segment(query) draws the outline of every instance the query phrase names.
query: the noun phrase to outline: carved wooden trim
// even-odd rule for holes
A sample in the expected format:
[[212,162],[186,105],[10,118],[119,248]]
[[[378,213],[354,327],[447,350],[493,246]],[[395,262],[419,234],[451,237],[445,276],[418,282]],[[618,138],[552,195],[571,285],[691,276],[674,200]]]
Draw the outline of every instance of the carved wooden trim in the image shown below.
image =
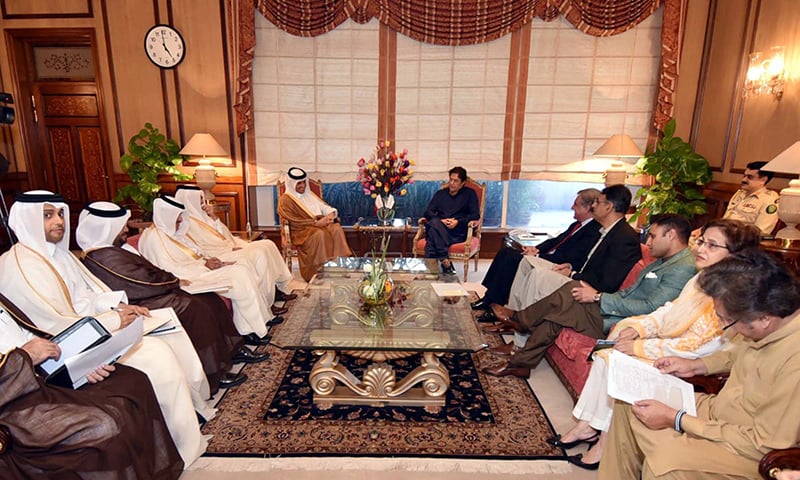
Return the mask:
[[44,106],[43,104],[45,116],[70,117],[82,117],[87,116],[94,117],[99,115],[97,100],[96,95],[86,95],[77,94],[73,95],[43,95]]
[[77,173],[72,167],[75,161],[71,143],[72,132],[70,128],[66,127],[52,127],[47,130],[47,134],[49,141],[53,165],[53,171],[58,192],[66,198],[81,198],[78,178]]
[[89,200],[106,200],[110,197],[104,162],[103,149],[102,133],[99,127],[78,127],[78,133],[85,183]]
[[17,19],[38,19],[51,18],[55,19],[84,18],[92,18],[94,17],[92,0],[86,0],[86,12],[64,13],[51,13],[19,14],[9,13],[7,2],[7,0],[0,0],[0,8],[2,12],[2,18],[6,20]]

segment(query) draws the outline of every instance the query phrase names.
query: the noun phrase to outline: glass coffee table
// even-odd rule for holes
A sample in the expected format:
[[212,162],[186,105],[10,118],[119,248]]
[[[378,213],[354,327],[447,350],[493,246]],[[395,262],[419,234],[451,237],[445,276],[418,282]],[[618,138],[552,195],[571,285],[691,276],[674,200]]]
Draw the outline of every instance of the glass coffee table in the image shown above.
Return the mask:
[[[389,265],[387,269],[392,273],[392,277],[401,280],[423,279],[434,280],[438,279],[440,275],[440,268],[437,260],[429,258],[387,258],[385,262]],[[322,265],[316,279],[312,279],[312,283],[319,279],[335,277],[348,277],[359,278],[364,275],[364,266],[371,263],[372,259],[368,257],[339,257]]]
[[[473,352],[487,347],[476,325],[466,296],[440,297],[435,293],[430,280],[395,281],[393,298],[388,305],[366,306],[356,292],[360,279],[332,277],[311,284],[291,309],[286,320],[271,341],[281,348],[312,350],[319,358],[310,372],[309,382],[314,392],[314,401],[316,405],[347,404],[426,406],[435,408],[443,406],[450,381],[448,372],[438,358],[448,352]],[[420,365],[403,378],[399,380],[390,362],[421,353]],[[360,379],[338,361],[342,354],[372,361]]]

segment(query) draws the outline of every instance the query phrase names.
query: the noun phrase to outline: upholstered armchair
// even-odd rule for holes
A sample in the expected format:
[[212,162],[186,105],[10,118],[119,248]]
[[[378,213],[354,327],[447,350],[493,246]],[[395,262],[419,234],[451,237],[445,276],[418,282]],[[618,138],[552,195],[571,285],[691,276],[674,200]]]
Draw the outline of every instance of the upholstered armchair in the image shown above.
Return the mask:
[[[485,183],[479,183],[468,177],[463,188],[470,188],[475,191],[479,204],[480,218],[469,223],[465,242],[453,244],[449,247],[448,256],[451,261],[459,260],[463,260],[464,266],[464,280],[466,283],[468,276],[468,268],[470,258],[474,258],[474,270],[477,272],[480,247],[480,241],[482,226],[483,222],[487,188]],[[424,256],[425,252],[426,238],[424,225],[427,220],[421,217],[418,222],[419,226],[414,238],[413,245],[413,253],[415,257]],[[447,184],[443,183],[441,188],[445,188]]]
[[[296,246],[292,243],[289,222],[279,217],[281,237],[281,248],[284,259],[290,271],[292,270],[292,257],[297,257],[298,254]],[[324,200],[322,192],[322,181],[309,178],[308,182],[310,190],[315,194]],[[277,185],[279,198],[286,192],[286,184],[282,181],[278,181]]]

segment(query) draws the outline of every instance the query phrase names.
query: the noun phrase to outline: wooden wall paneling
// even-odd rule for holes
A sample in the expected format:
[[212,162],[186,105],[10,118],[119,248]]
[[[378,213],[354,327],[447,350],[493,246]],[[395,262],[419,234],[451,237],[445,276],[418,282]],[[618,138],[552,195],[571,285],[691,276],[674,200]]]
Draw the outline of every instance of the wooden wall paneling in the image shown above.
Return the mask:
[[[109,33],[105,38],[109,43],[106,47],[109,57],[113,62],[113,102],[107,102],[108,108],[106,117],[110,135],[116,133],[118,142],[118,156],[124,155],[129,138],[136,133],[148,122],[165,132],[167,110],[169,106],[164,103],[161,70],[149,61],[144,51],[144,37],[148,29],[156,23],[156,13],[151,2],[143,1],[114,2],[113,8],[106,7],[104,18],[105,26]],[[120,172],[117,157],[114,161],[116,171]]]
[[[215,138],[230,154],[232,159],[236,158],[237,146],[232,133],[233,129],[232,109],[227,89],[228,73],[226,66],[226,40],[223,33],[223,22],[220,0],[171,0],[175,22],[175,26],[182,34],[186,42],[186,51],[185,60],[175,70],[179,87],[178,107],[181,111],[181,130],[184,134],[183,142],[188,141],[194,133],[204,132],[212,134]],[[235,160],[215,162],[221,175],[241,175]]]
[[53,18],[68,18],[93,17],[93,11],[92,0],[0,0],[0,6],[2,10],[3,19]]
[[[800,2],[793,0],[762,0],[759,6],[758,21],[755,27],[753,45],[751,51],[767,51],[773,46],[784,45],[786,53],[785,70],[789,76],[783,97],[779,102],[772,94],[745,99],[741,123],[741,135],[739,136],[733,168],[737,171],[743,171],[747,163],[754,161],[768,161],[800,139],[800,79],[800,31],[797,27],[800,23]],[[745,51],[745,61],[749,53]]]
[[733,114],[736,101],[741,98],[741,93],[736,88],[742,53],[745,47],[748,16],[748,0],[728,0],[724,2],[718,2],[709,19],[713,22],[714,33],[708,59],[705,64],[706,70],[701,75],[705,85],[701,86],[705,94],[697,100],[702,103],[700,114],[695,118],[697,135],[695,150],[707,158],[711,166],[716,170],[725,170],[727,144],[731,135]]

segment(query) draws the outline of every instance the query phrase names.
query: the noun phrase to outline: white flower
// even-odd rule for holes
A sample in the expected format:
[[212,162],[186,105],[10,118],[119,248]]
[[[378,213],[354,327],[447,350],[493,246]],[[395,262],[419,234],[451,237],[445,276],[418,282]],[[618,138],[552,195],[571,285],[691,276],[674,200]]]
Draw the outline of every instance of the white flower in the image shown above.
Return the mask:
[[375,200],[375,204],[376,208],[388,208],[390,209],[394,207],[395,201],[393,195],[389,194],[386,198],[386,202],[384,203],[384,197],[378,195]]
[[372,265],[370,264],[365,264],[363,267],[364,272],[367,273],[371,273],[372,271]]

